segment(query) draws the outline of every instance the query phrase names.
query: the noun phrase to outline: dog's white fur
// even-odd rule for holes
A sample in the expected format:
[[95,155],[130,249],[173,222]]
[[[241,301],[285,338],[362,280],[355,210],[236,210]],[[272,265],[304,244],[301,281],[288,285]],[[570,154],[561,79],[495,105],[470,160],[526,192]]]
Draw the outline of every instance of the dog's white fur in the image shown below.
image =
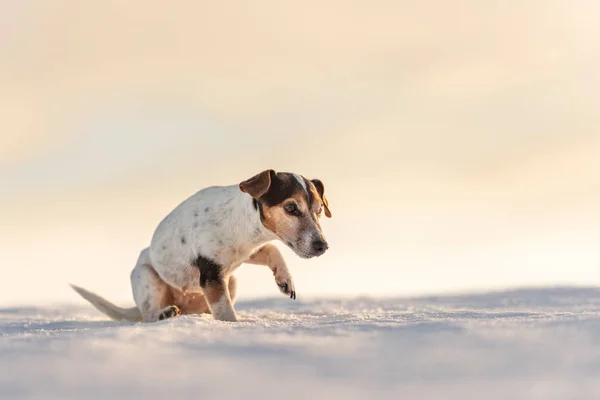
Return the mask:
[[[237,317],[233,308],[236,282],[232,274],[243,262],[266,265],[273,271],[276,282],[282,292],[296,296],[292,277],[280,252],[274,245],[266,243],[278,238],[276,234],[265,227],[251,196],[241,191],[239,185],[209,187],[200,191],[179,205],[160,223],[153,236],[150,247],[143,250],[130,276],[136,308],[123,309],[84,289],[73,286],[76,291],[100,310],[112,318],[136,321],[153,321],[182,312],[175,306],[174,298],[190,313],[211,312],[216,320],[236,321]],[[225,290],[210,292],[210,287],[200,287],[200,269],[191,262],[200,255],[220,265]],[[320,229],[307,232],[307,238],[322,237]],[[309,257],[302,248],[294,249],[299,255]],[[296,175],[296,179],[308,190],[303,179]],[[202,254],[197,254],[198,249],[202,249]]]
[[241,191],[237,185],[222,187],[212,187],[204,189],[179,205],[160,223],[153,236],[150,248],[150,256],[154,268],[169,285],[180,290],[195,291],[199,286],[189,287],[190,282],[199,282],[199,269],[189,265],[190,260],[198,258],[197,249],[202,248],[202,255],[227,269],[222,272],[227,276],[249,257],[256,248],[278,237],[264,227],[253,205],[251,197]]

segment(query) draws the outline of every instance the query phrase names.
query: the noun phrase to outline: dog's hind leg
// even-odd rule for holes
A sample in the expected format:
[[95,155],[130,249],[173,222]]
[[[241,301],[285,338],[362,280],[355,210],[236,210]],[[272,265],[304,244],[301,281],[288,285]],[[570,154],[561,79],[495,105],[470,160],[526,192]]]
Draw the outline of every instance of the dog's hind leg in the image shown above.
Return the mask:
[[173,304],[173,297],[170,288],[158,275],[149,262],[148,251],[144,250],[141,255],[136,266],[131,274],[131,281],[134,300],[142,315],[144,322],[152,322],[180,315],[181,311],[177,305]]
[[[211,312],[205,294],[195,293],[182,293],[182,292],[171,287],[171,292],[173,296],[175,304],[177,304],[181,310],[182,314],[210,314]],[[237,279],[232,275],[229,279],[227,287],[232,304],[235,303],[237,288]]]

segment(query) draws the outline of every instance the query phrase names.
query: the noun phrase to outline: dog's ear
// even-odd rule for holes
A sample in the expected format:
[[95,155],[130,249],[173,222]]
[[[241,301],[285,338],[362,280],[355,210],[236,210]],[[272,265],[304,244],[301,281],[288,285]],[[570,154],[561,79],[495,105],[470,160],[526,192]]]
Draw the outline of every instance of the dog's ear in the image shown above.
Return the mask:
[[329,218],[332,216],[329,208],[327,199],[324,194],[324,184],[318,179],[314,179],[310,181],[312,182],[312,183],[315,187],[318,193],[321,198],[325,211],[325,215]]
[[268,191],[271,185],[272,177],[276,175],[275,171],[271,169],[268,169],[240,183],[239,187],[241,191],[247,193],[253,197],[254,199],[258,199],[264,194]]

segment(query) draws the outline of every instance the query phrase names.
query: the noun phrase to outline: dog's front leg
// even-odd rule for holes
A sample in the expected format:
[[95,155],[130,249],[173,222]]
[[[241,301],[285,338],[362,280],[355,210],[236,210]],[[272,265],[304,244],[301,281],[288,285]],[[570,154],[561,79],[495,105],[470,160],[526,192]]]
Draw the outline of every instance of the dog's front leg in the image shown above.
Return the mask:
[[289,295],[291,299],[296,299],[296,293],[292,277],[288,269],[284,259],[278,248],[274,244],[268,243],[263,246],[250,257],[246,262],[252,264],[268,266],[272,271],[274,275],[276,283],[282,293]]
[[207,282],[203,289],[205,297],[214,318],[218,320],[236,322],[237,318],[235,311],[233,307],[227,285],[224,280],[214,280]]

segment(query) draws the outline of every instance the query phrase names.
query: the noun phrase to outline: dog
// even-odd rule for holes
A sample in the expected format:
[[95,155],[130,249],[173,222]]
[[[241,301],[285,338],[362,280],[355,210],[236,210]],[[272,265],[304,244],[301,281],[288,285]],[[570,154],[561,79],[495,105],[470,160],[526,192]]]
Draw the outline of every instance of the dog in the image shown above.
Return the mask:
[[115,320],[152,322],[185,314],[211,313],[217,321],[238,321],[234,307],[237,283],[233,273],[243,263],[264,265],[270,268],[280,291],[293,299],[297,298],[294,282],[281,253],[271,241],[280,240],[302,258],[312,258],[324,254],[329,246],[321,229],[319,218],[323,212],[330,219],[331,213],[324,192],[324,184],[318,179],[310,180],[298,174],[279,172],[268,169],[236,185],[207,187],[184,201],[162,220],[155,231],[149,247],[142,251],[131,274],[132,290],[136,308],[120,308],[99,296],[75,285],[70,286],[99,310]]

